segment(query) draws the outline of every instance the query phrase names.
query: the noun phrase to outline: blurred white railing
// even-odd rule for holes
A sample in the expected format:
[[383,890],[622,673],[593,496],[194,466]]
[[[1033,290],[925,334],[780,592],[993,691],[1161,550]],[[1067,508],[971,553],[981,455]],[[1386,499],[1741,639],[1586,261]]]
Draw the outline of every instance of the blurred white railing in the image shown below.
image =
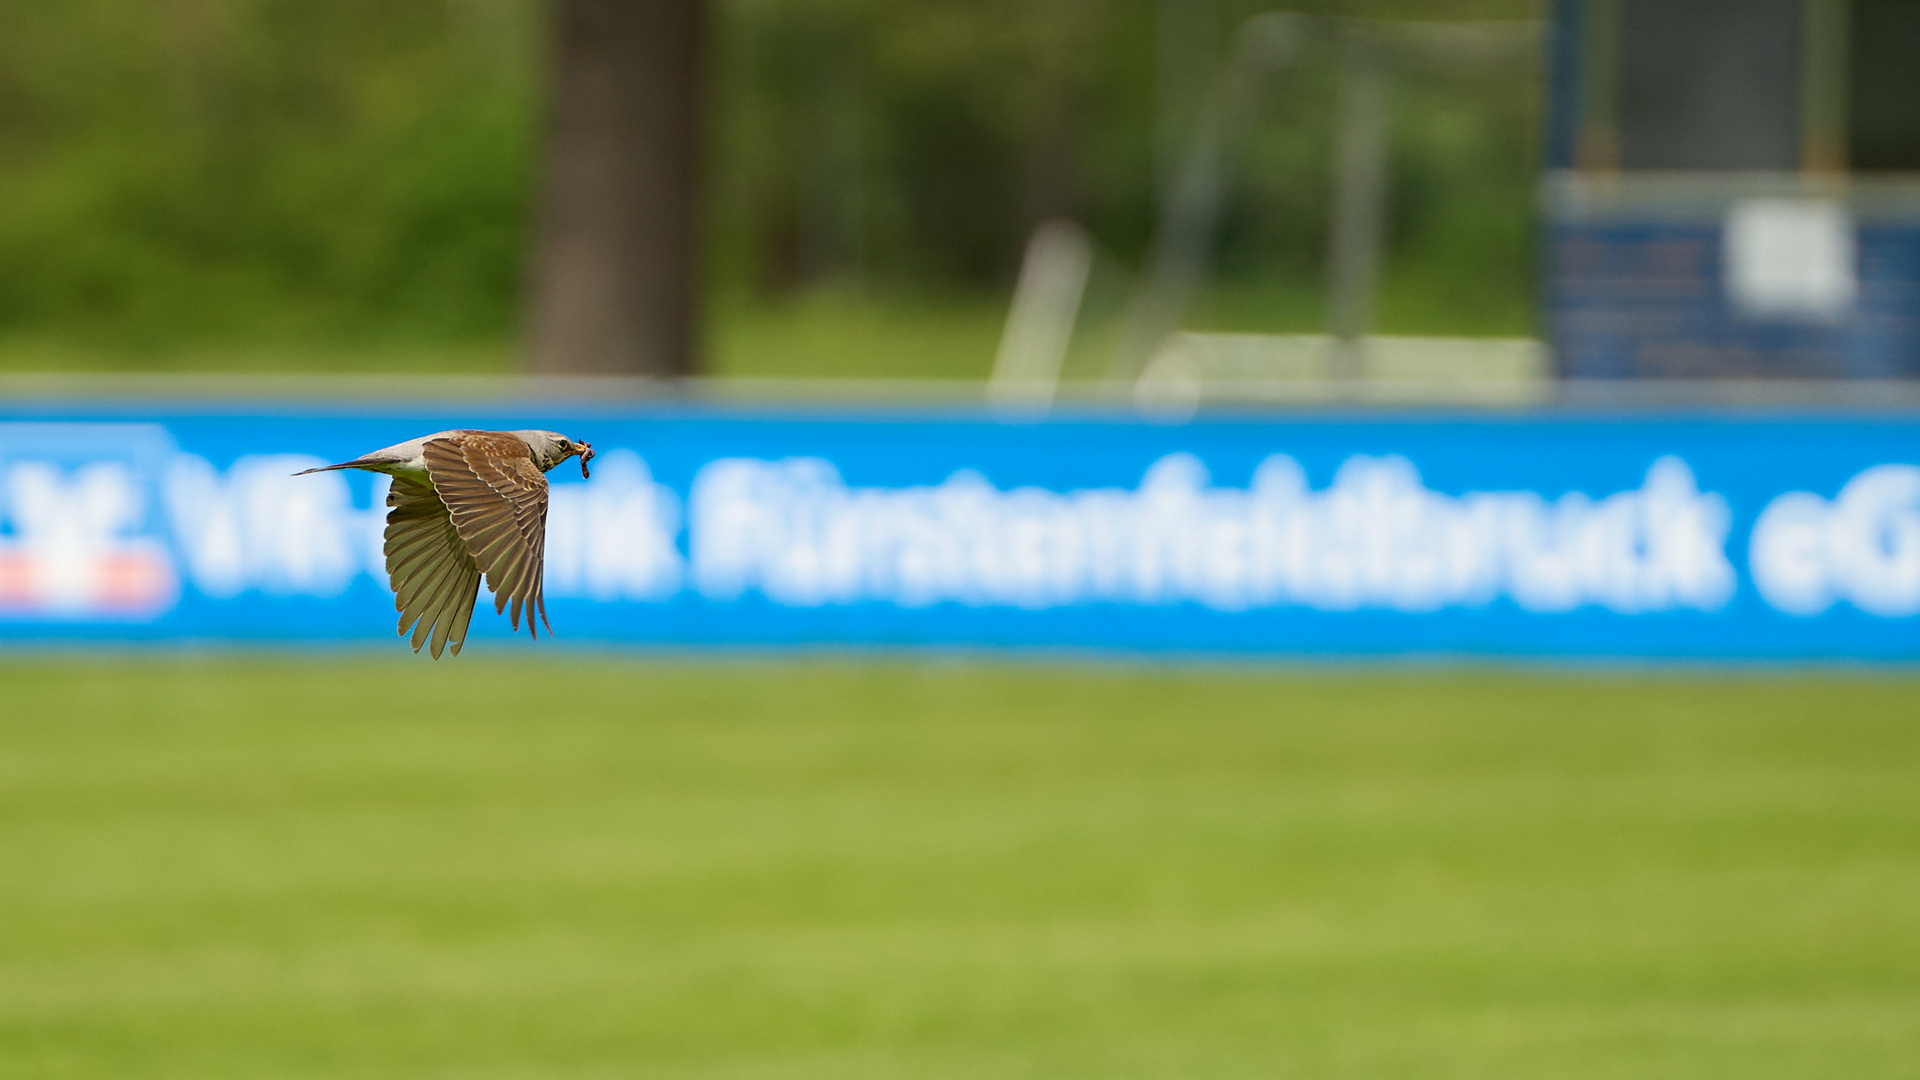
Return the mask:
[[[1053,402],[1058,412],[1136,412],[1160,420],[1178,420],[1196,413],[1343,410],[1721,409],[1800,409],[1907,412],[1920,410],[1920,380],[1568,380],[1513,377],[1499,365],[1521,363],[1527,342],[1511,342],[1508,360],[1485,360],[1485,374],[1427,375],[1406,366],[1370,379],[1317,378],[1310,371],[1248,374],[1233,349],[1246,346],[1237,336],[1194,335],[1218,352],[1212,359],[1165,361],[1131,392],[1119,392],[1103,380],[1068,380],[1058,383]],[[257,401],[364,404],[373,399],[409,406],[433,402],[619,409],[682,403],[767,408],[986,407],[988,400],[985,380],[935,379],[736,378],[656,379],[594,376],[106,373],[0,373],[0,409],[47,410],[63,408],[191,402],[218,411]],[[1369,339],[1373,356],[1383,367],[1444,339]],[[1304,368],[1318,340],[1305,335],[1294,357]],[[1038,419],[1040,412],[996,409],[1007,420]]]

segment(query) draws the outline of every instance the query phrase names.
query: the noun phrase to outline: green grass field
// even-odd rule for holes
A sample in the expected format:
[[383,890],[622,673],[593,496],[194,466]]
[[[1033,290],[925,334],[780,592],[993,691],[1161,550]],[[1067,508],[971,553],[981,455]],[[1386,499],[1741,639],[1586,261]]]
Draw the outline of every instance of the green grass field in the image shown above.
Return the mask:
[[398,659],[13,659],[0,664],[0,1069],[6,1078],[1267,1078],[1872,1078],[1920,1076],[1920,680],[1910,676],[1308,671],[831,660],[519,661],[484,653],[437,665]]

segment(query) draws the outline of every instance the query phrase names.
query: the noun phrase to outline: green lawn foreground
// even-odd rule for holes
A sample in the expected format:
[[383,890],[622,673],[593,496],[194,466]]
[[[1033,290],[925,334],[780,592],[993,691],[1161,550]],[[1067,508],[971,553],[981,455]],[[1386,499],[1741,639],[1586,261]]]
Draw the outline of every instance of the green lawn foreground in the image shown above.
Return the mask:
[[447,1077],[932,1078],[1912,1077],[1920,1074],[1920,678],[1882,674],[1758,675],[1161,668],[879,660],[514,660],[495,650],[440,663],[351,655],[322,659],[9,659],[0,664],[0,1069],[5,1078]]

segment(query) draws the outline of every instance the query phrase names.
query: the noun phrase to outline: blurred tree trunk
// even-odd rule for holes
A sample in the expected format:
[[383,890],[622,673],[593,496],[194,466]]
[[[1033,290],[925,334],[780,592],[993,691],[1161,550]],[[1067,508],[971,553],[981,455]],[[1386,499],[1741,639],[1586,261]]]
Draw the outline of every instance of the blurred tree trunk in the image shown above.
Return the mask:
[[[1025,153],[1020,180],[1020,204],[1026,236],[1047,222],[1060,219],[1078,222],[1086,208],[1083,160],[1087,141],[1089,80],[1088,42],[1098,39],[1104,6],[1088,0],[1052,0],[1040,21],[1035,44],[1034,81],[1030,84]],[[1198,4],[1203,0],[1176,0]]]
[[1021,177],[1021,207],[1027,232],[1053,219],[1078,220],[1084,208],[1081,159],[1085,137],[1084,109],[1079,85],[1063,77],[1052,79],[1041,91],[1028,139]]
[[678,376],[693,371],[697,348],[698,198],[706,4],[701,0],[552,0],[554,61],[542,193],[532,257],[528,320],[529,350],[536,371]]

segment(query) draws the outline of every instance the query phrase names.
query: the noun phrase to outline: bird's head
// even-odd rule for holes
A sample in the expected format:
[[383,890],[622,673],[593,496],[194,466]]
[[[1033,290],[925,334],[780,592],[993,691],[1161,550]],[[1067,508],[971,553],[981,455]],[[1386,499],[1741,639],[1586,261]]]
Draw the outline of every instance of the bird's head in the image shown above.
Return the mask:
[[589,443],[570,439],[555,432],[541,430],[515,431],[528,445],[536,465],[544,471],[549,471],[565,461],[576,456],[580,458],[583,479],[589,478],[588,464],[595,452]]

